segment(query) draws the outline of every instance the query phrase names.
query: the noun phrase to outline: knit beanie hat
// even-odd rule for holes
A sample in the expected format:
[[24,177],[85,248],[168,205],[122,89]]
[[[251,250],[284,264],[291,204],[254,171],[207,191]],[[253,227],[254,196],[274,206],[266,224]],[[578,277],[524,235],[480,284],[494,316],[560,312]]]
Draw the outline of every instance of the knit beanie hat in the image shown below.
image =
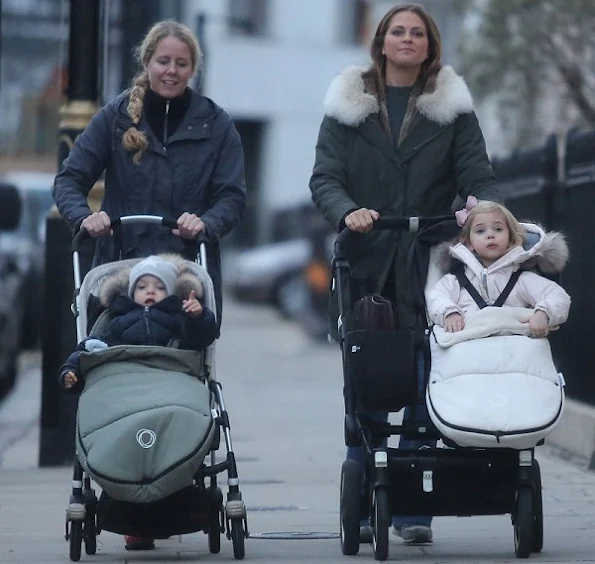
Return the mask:
[[132,269],[129,276],[128,294],[133,297],[134,292],[137,281],[142,277],[146,275],[150,275],[155,277],[162,281],[165,286],[167,296],[173,293],[175,284],[179,274],[178,268],[173,264],[165,260],[158,256],[151,256],[136,264]]

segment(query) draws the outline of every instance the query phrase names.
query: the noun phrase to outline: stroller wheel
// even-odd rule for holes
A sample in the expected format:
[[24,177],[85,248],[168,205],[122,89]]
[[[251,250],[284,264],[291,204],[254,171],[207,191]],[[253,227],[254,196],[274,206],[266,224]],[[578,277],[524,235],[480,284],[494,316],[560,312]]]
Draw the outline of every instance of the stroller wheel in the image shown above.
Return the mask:
[[389,547],[389,536],[388,538],[390,516],[389,497],[387,489],[383,487],[379,487],[372,493],[373,537],[373,547],[375,559],[381,561],[387,560]]
[[517,558],[528,558],[531,554],[533,543],[533,524],[534,520],[533,497],[533,491],[531,487],[523,486],[518,489],[513,523],[514,525],[514,535],[515,551]]
[[83,534],[85,546],[85,553],[88,555],[92,555],[96,554],[97,546],[96,533],[95,516],[94,514],[90,514],[86,516],[84,523]]
[[533,503],[533,527],[532,552],[541,552],[543,548],[544,533],[542,493],[542,486],[540,468],[537,460],[533,459],[533,464],[532,468],[534,492]]
[[75,562],[80,560],[81,556],[82,541],[83,535],[83,521],[70,521],[69,544],[69,555],[71,560]]
[[340,537],[342,553],[346,555],[355,555],[359,553],[360,539],[360,513],[362,470],[358,462],[354,460],[345,460],[342,465],[341,471],[340,492]]
[[234,555],[235,558],[239,560],[243,559],[245,555],[245,535],[242,518],[231,518],[231,537]]
[[208,518],[208,544],[210,553],[215,554],[220,553],[221,541],[220,537],[222,530],[223,517],[222,506],[223,495],[220,488],[214,488],[214,487],[207,490],[209,494],[210,502]]
[[85,546],[85,553],[88,555],[92,555],[96,554],[97,546],[97,542],[96,537],[98,533],[96,522],[96,513],[97,499],[94,490],[89,488],[84,491],[85,497],[85,517],[83,527],[83,539]]

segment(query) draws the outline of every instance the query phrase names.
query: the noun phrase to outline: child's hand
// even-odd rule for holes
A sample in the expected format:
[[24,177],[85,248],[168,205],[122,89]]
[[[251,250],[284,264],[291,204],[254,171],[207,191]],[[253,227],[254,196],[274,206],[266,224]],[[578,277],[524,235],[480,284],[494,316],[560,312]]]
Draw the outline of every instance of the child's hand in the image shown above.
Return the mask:
[[444,328],[446,332],[452,333],[460,331],[463,329],[465,324],[463,316],[459,312],[454,312],[446,316],[444,324]]
[[536,338],[545,337],[549,334],[549,319],[546,313],[541,310],[537,310],[532,316],[527,318],[521,319],[521,322],[525,323],[529,322],[529,332],[531,336]]
[[62,377],[62,382],[65,388],[69,389],[73,387],[78,381],[78,377],[76,375],[73,371],[69,371],[65,373],[64,373]]
[[203,312],[203,308],[199,301],[196,299],[194,290],[192,290],[189,295],[188,299],[183,301],[182,308],[184,312],[190,316],[195,318],[200,316]]

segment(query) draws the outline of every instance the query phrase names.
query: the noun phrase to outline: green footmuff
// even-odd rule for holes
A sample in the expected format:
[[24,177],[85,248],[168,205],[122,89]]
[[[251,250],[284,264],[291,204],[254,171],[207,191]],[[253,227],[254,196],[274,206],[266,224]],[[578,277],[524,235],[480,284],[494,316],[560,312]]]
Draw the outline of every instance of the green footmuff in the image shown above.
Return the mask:
[[81,353],[80,360],[81,373],[85,379],[85,386],[79,400],[77,418],[76,441],[77,456],[83,468],[109,496],[116,500],[143,503],[159,500],[192,484],[195,474],[209,450],[212,442],[215,426],[211,413],[211,397],[203,376],[197,372],[202,365],[200,353],[163,347],[117,346],[91,353]]

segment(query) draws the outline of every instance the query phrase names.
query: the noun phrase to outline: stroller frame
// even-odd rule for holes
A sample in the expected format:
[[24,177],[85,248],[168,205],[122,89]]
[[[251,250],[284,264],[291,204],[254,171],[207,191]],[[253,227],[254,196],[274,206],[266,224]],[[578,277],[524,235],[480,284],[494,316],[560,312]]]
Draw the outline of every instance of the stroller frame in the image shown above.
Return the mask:
[[[392,515],[433,516],[511,515],[514,532],[515,553],[518,558],[528,558],[532,552],[541,552],[543,544],[543,518],[540,468],[532,450],[461,448],[442,435],[430,420],[405,422],[400,425],[375,421],[365,414],[375,409],[358,409],[353,369],[349,367],[351,350],[347,337],[355,329],[351,293],[351,273],[346,251],[350,238],[366,236],[344,229],[336,239],[332,264],[332,292],[336,292],[339,305],[338,331],[342,357],[345,413],[344,434],[346,446],[361,446],[364,452],[364,470],[356,460],[347,459],[342,463],[340,485],[340,541],[343,555],[354,555],[359,553],[361,520],[369,517],[373,533],[372,542],[375,560],[388,559],[389,533]],[[435,217],[383,217],[374,223],[374,229],[407,231],[414,235],[416,242],[423,241],[424,233],[444,222],[454,222],[451,216]],[[383,446],[391,435],[402,435],[409,439],[441,439],[446,448],[400,449]],[[417,378],[423,378],[423,391],[426,387],[430,366],[429,340],[430,332],[427,324],[419,330],[424,334],[422,350],[417,349],[416,354],[423,354],[426,360],[424,374],[417,374]],[[368,489],[363,494],[364,472],[367,477]],[[401,410],[400,405],[389,411]],[[417,393],[417,401],[424,395]]]
[[[96,537],[102,529],[117,533],[164,538],[203,530],[208,536],[208,544],[211,554],[219,553],[221,544],[220,536],[222,532],[232,541],[234,557],[242,560],[245,555],[244,541],[249,535],[246,509],[240,489],[235,455],[233,451],[229,417],[223,397],[221,384],[215,379],[215,372],[213,363],[215,342],[203,353],[203,367],[208,377],[208,386],[212,400],[211,412],[216,428],[210,448],[210,464],[203,463],[196,473],[193,486],[182,491],[206,509],[206,515],[194,513],[180,519],[173,506],[168,516],[167,499],[147,504],[135,504],[111,500],[102,506],[102,498],[98,499],[92,486],[91,478],[83,469],[77,455],[74,460],[72,491],[66,511],[65,538],[69,543],[70,560],[75,561],[80,560],[83,542],[87,556],[95,554],[97,549]],[[87,336],[87,303],[81,304],[81,296],[85,295],[85,290],[92,288],[114,263],[105,264],[91,270],[81,284],[80,253],[81,242],[91,237],[84,229],[75,235],[72,244],[74,283],[74,297],[71,309],[75,317],[78,343]],[[111,219],[111,227],[115,235],[124,224],[143,223],[157,224],[170,229],[178,228],[175,219],[149,215],[137,215]],[[198,250],[193,273],[199,277],[205,288],[205,298],[213,294],[213,285],[207,271],[206,239],[202,234],[197,238]],[[169,527],[157,525],[157,530],[149,531],[130,528],[126,522],[112,518],[119,512],[134,518],[135,512],[134,506],[144,506],[137,510],[140,514],[151,515],[152,520],[173,522]],[[217,482],[217,475],[227,470],[228,491],[224,505],[222,491]],[[220,445],[222,433],[226,449],[225,461],[217,462],[216,454]],[[143,259],[132,259],[121,263],[135,263]],[[214,303],[206,303],[215,312]],[[209,486],[204,485],[208,477]]]

